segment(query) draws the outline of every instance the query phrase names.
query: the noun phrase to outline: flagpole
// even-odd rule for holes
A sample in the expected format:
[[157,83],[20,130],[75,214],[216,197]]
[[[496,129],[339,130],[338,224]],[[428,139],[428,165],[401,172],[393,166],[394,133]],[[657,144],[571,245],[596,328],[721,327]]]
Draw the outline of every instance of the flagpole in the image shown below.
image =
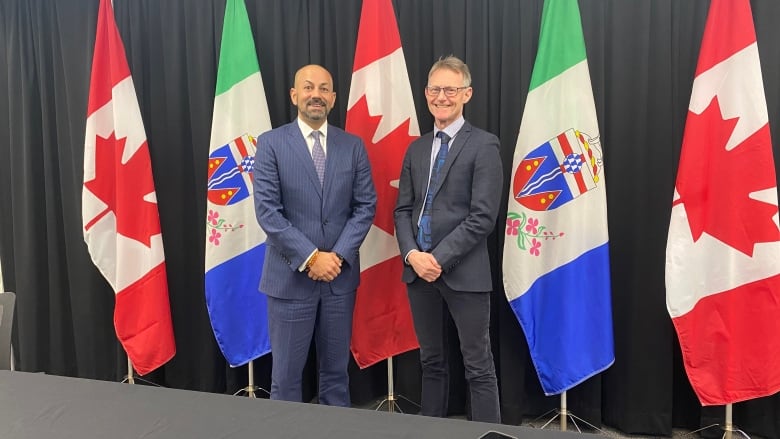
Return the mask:
[[[404,413],[398,403],[398,399],[394,391],[393,355],[386,359],[387,365],[387,374],[388,392],[386,398],[381,401],[376,407],[375,411],[380,411],[386,404],[387,412],[392,413],[397,412]],[[399,394],[398,397],[402,398],[417,407],[421,407],[419,405],[404,396]]]
[[560,421],[560,427],[561,431],[567,431],[567,418],[569,414],[567,410],[567,392],[565,391],[561,393],[560,404],[560,414],[561,412]]
[[[540,427],[540,429],[544,429],[557,419],[559,419],[560,431],[567,431],[567,427],[568,417],[572,417],[572,422],[579,433],[581,432],[575,420],[576,416],[567,410],[567,392],[563,391],[560,395],[560,404],[558,409],[554,409],[547,412],[535,419],[532,423],[539,419],[544,417],[551,413],[555,413],[547,422]],[[593,428],[600,431],[599,429],[589,424]],[[582,422],[587,423],[586,421],[582,420]]]
[[135,384],[134,377],[134,370],[133,365],[131,360],[128,355],[127,362],[127,368],[128,372],[124,381],[122,382],[126,381],[129,384]]
[[725,405],[725,421],[724,432],[723,439],[732,439],[732,432],[734,431],[733,420],[733,405],[730,403]]
[[733,403],[725,404],[725,413],[724,426],[716,423],[692,431],[685,435],[690,438],[695,434],[716,427],[721,427],[724,433],[723,434],[722,439],[733,439],[733,433],[736,432],[743,437],[747,439],[751,438],[745,432],[734,426],[733,421]]
[[131,384],[136,384],[136,380],[141,382],[141,383],[158,387],[164,387],[158,384],[147,380],[140,377],[134,377],[134,368],[132,362],[128,354],[127,359],[127,367],[128,373],[121,382]]
[[254,382],[254,372],[253,359],[248,364],[248,390],[249,388],[248,395],[249,398],[256,398],[255,391],[257,387]]
[[560,405],[558,409],[553,409],[541,415],[529,423],[533,426],[533,423],[542,418],[554,412],[555,414],[544,424],[539,429],[544,429],[554,421],[559,418],[560,431],[567,431],[567,425],[569,418],[577,431],[579,433],[583,432],[577,422],[578,421],[586,425],[590,428],[600,433],[605,434],[603,430],[570,412],[567,407],[567,391],[563,391],[560,395]]
[[733,423],[733,405],[734,404],[730,403],[725,405],[725,419],[724,432],[723,439],[732,439],[733,431],[738,433],[745,438],[750,439],[750,437],[743,431],[736,427]]
[[255,385],[253,360],[251,360],[247,363],[248,369],[248,385],[234,393],[234,396],[244,393],[250,398],[257,398],[255,392],[259,390],[264,392],[266,394],[270,395],[269,391],[259,386]]

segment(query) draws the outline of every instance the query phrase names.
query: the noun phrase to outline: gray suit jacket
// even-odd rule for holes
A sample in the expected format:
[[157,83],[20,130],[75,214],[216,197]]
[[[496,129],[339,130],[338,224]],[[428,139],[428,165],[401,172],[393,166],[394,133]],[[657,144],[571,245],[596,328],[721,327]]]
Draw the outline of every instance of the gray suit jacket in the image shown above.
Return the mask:
[[[492,290],[492,281],[486,239],[495,226],[503,189],[503,170],[499,150],[499,141],[496,136],[474,127],[466,122],[452,142],[434,192],[431,221],[433,247],[431,252],[443,269],[442,279],[450,288],[460,291],[484,292]],[[404,157],[399,184],[399,193],[394,215],[397,237],[402,259],[410,251],[418,248],[416,241],[419,217],[425,200],[428,182],[433,138],[433,132],[429,132],[411,143]],[[411,266],[404,265],[403,282],[410,283],[418,277]]]
[[341,274],[328,284],[334,294],[346,294],[355,291],[359,283],[360,271],[358,250],[372,224],[375,212],[376,196],[366,150],[361,139],[331,125],[328,127],[327,152],[324,187],[320,185],[311,155],[296,121],[259,135],[253,173],[255,210],[258,222],[267,235],[267,245],[260,290],[269,296],[287,299],[301,299],[316,293],[319,284],[297,270],[315,249],[336,252],[345,258]]

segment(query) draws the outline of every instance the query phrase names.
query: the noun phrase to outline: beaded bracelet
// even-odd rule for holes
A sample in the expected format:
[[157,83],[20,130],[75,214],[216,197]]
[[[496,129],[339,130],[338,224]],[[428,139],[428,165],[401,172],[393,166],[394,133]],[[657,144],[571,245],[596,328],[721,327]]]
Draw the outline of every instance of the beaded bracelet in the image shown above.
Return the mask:
[[319,253],[319,249],[315,249],[314,253],[313,254],[308,261],[305,266],[304,271],[309,271],[310,268],[315,262]]

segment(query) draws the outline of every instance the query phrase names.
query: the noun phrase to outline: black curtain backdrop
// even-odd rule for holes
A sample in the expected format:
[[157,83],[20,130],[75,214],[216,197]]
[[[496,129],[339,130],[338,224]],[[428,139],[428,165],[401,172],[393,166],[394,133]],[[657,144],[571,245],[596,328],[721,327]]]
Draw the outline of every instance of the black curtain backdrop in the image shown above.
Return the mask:
[[[610,233],[616,362],[609,370],[569,391],[569,409],[593,423],[612,426],[625,432],[669,436],[673,427],[694,428],[723,420],[723,407],[700,408],[682,367],[679,348],[665,305],[664,274],[666,236],[677,164],[691,87],[709,0],[579,0],[606,163]],[[115,337],[112,319],[114,294],[91,262],[82,238],[81,200],[85,122],[98,0],[0,0],[0,249],[5,287],[18,294],[14,341],[20,370],[116,381],[126,372],[125,357]],[[149,141],[163,231],[177,349],[176,358],[146,378],[169,387],[227,393],[247,385],[247,367],[229,369],[217,347],[205,308],[203,280],[206,167],[218,54],[224,8],[224,0],[115,0],[116,20],[126,48]],[[453,54],[463,58],[472,68],[474,97],[466,107],[466,118],[501,138],[505,177],[510,177],[512,157],[536,52],[543,0],[393,0],[422,131],[433,127],[423,96],[428,69],[439,56]],[[295,114],[287,96],[295,70],[306,63],[323,64],[334,76],[338,98],[329,122],[343,127],[361,5],[361,0],[246,0],[274,127],[290,121]],[[500,220],[491,240],[495,283],[492,338],[499,374],[504,422],[514,424],[558,406],[560,398],[542,394],[522,333],[503,296],[500,266],[504,222]],[[780,119],[780,1],[752,0],[771,126],[777,157]],[[780,438],[780,395],[734,405],[735,423],[750,433]],[[352,365],[352,395],[356,404],[366,403],[387,391],[385,363],[361,371]],[[415,351],[397,358],[395,391],[419,401],[419,365]],[[452,414],[465,413],[466,393],[457,351],[453,355]],[[269,357],[256,360],[256,383],[269,388]],[[314,397],[314,375],[309,367],[306,398]]]

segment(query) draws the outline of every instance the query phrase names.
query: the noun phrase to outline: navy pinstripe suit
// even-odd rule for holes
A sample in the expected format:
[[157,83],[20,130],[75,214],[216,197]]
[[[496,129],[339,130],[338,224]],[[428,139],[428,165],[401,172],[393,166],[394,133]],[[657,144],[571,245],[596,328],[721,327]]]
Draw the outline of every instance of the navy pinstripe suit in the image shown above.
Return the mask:
[[[302,373],[311,340],[314,334],[318,353],[320,403],[346,406],[350,405],[346,369],[348,360],[355,292],[360,280],[359,249],[373,221],[376,199],[367,153],[361,139],[333,126],[328,125],[326,166],[323,187],[319,182],[311,156],[298,124],[294,122],[259,135],[254,168],[254,199],[258,222],[267,235],[267,246],[260,289],[269,298],[269,325],[273,355],[272,398],[300,402]],[[330,283],[314,281],[298,269],[315,249],[334,252],[344,257],[340,275]]]

